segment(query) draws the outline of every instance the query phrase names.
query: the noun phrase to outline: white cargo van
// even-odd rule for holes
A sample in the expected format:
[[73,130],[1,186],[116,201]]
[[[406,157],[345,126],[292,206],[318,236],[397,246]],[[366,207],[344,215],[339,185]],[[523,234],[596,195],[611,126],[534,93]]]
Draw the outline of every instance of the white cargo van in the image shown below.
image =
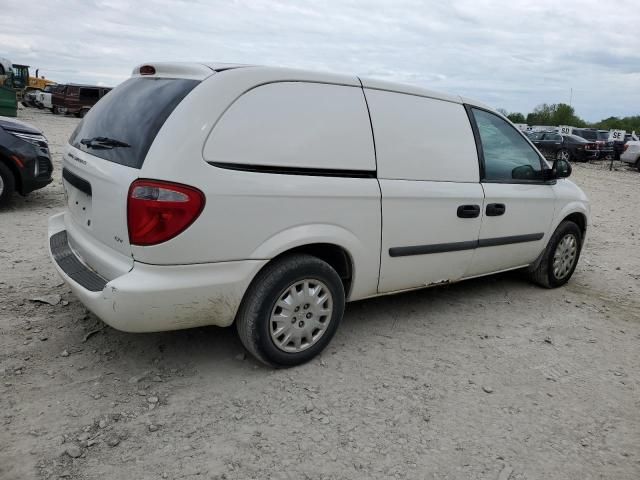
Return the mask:
[[550,166],[522,133],[500,114],[471,100],[407,86],[350,76],[253,66],[158,63],[135,68],[132,77],[98,102],[74,131],[64,156],[63,178],[69,207],[49,220],[49,245],[55,266],[78,298],[96,315],[115,328],[132,332],[168,330],[207,325],[229,326],[235,322],[243,345],[260,360],[274,366],[289,366],[308,361],[328,344],[342,318],[345,302],[451,282],[524,267],[539,284],[552,288],[566,283],[574,271],[587,231],[589,208],[585,194],[567,178],[571,165],[561,160]]

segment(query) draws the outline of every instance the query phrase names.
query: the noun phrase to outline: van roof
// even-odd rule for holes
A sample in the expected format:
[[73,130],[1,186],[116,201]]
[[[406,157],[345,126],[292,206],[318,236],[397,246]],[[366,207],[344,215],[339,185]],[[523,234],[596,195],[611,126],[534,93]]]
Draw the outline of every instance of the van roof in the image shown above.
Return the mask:
[[494,111],[493,109],[477,101],[465,97],[438,92],[417,86],[351,75],[281,67],[262,66],[258,65],[214,62],[191,63],[181,62],[150,62],[138,66],[133,69],[132,76],[140,76],[140,67],[144,65],[152,65],[160,76],[176,75],[180,77],[203,79],[216,72],[240,68],[250,68],[255,75],[255,69],[264,70],[268,77],[280,76],[283,81],[291,81],[300,80],[342,84],[347,85],[361,85],[366,88],[388,91],[431,98],[456,103],[465,103]]

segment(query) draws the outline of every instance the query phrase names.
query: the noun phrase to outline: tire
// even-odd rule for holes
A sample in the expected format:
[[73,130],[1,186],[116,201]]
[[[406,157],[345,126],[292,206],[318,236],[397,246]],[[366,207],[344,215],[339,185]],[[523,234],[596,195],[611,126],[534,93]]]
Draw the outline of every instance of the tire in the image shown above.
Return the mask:
[[8,205],[11,201],[13,193],[15,189],[15,179],[11,171],[4,163],[0,162],[0,207]]
[[636,163],[636,165],[635,165],[638,171],[640,172],[640,158],[639,158]]
[[535,268],[529,272],[530,277],[532,281],[546,288],[556,288],[561,286],[568,282],[575,270],[580,255],[582,244],[582,232],[576,223],[569,221],[563,221],[557,228],[551,237],[541,259]]
[[566,149],[560,149],[560,150],[556,152],[556,159],[558,160],[562,160],[571,161],[571,156],[570,152]]
[[[310,360],[318,354],[328,345],[336,331],[344,313],[345,295],[343,284],[337,272],[327,263],[315,257],[304,254],[295,254],[274,260],[260,271],[247,290],[236,318],[236,325],[239,337],[244,347],[257,359],[270,366],[279,367],[289,367],[302,364]],[[324,303],[310,303],[316,300],[323,300],[326,296]],[[283,309],[278,305],[291,305],[291,308]],[[292,292],[302,297],[295,299]],[[304,296],[305,286],[309,294]],[[278,317],[281,321],[271,321]]]
[[54,115],[59,115],[60,113],[60,111],[58,107],[57,106],[53,106],[51,110]]

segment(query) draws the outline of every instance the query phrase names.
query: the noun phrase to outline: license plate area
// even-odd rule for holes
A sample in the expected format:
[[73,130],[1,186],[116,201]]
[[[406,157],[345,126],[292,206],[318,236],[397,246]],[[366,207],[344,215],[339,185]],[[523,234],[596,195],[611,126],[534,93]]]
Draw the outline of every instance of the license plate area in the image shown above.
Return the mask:
[[82,225],[87,228],[91,228],[91,205],[92,197],[74,187],[66,182],[64,182],[65,193],[67,198],[67,202],[68,210],[71,214],[72,218],[80,225]]
[[92,216],[92,188],[89,182],[66,169],[63,169],[63,185],[67,202],[67,208],[76,223],[87,228],[91,228]]

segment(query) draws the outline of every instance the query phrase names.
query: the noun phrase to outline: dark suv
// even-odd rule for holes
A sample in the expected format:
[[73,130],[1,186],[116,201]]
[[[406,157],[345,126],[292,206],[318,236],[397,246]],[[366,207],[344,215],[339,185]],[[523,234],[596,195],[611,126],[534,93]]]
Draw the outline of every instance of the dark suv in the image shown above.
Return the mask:
[[605,130],[587,129],[573,129],[573,134],[583,138],[588,141],[596,143],[598,150],[598,159],[610,160],[614,155],[614,142],[609,140],[609,132]]
[[8,203],[14,191],[24,195],[43,187],[51,182],[53,168],[50,156],[47,140],[39,130],[25,123],[0,117],[0,206]]

